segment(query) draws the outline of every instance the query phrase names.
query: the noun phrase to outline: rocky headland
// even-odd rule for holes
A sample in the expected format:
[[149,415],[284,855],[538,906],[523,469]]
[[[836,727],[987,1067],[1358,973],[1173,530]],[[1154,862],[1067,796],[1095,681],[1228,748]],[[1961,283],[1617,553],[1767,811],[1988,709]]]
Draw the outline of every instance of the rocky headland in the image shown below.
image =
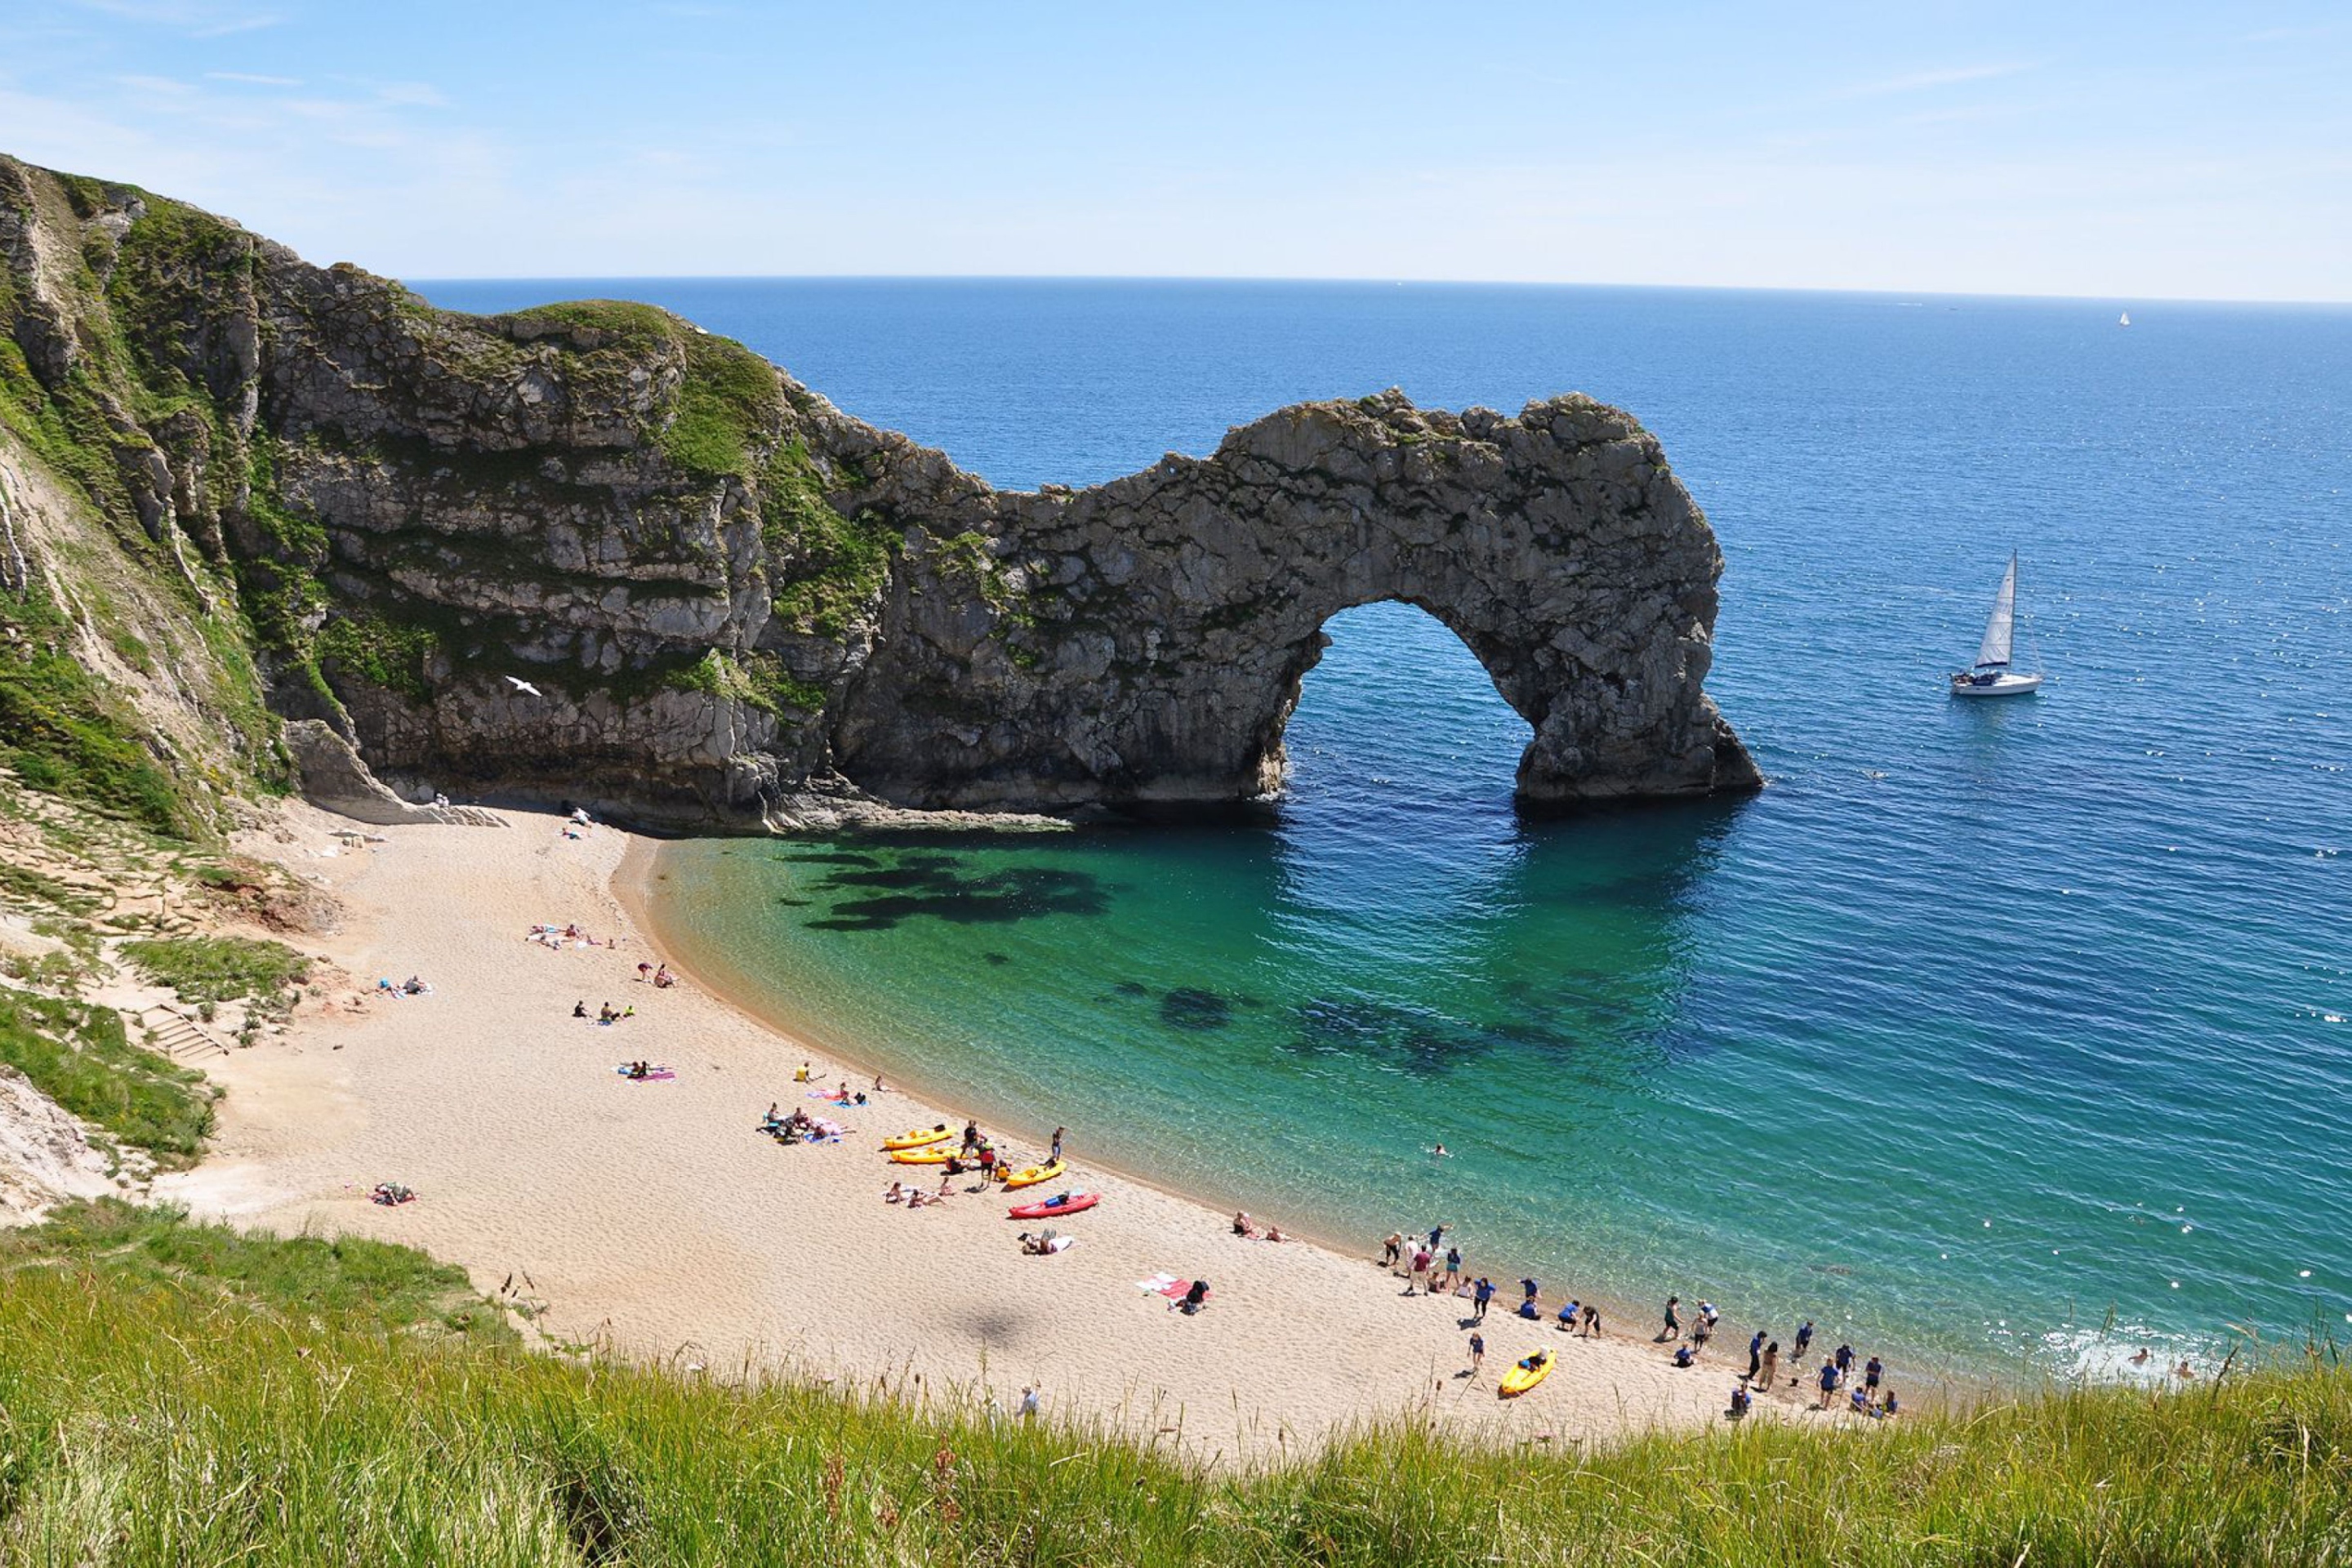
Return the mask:
[[[348,264],[320,268],[229,222],[129,186],[0,163],[0,585],[10,591],[8,656],[37,666],[43,700],[0,711],[36,765],[153,814],[201,815],[244,778],[295,775],[281,721],[314,721],[405,791],[587,803],[652,826],[738,830],[848,821],[900,809],[1032,812],[1237,805],[1279,785],[1283,728],[1331,614],[1375,599],[1412,602],[1456,631],[1534,730],[1517,787],[1529,806],[1752,789],[1759,775],[1704,690],[1722,560],[1709,528],[1652,438],[1631,416],[1575,395],[1530,404],[1517,415],[1419,410],[1399,393],[1286,408],[1232,431],[1216,450],[1083,490],[1000,491],[907,438],[853,420],[750,351],[650,306],[593,300],[482,318],[447,312]],[[331,792],[358,791],[343,752],[308,730],[299,755],[331,761]],[[91,735],[133,743],[85,756]]]

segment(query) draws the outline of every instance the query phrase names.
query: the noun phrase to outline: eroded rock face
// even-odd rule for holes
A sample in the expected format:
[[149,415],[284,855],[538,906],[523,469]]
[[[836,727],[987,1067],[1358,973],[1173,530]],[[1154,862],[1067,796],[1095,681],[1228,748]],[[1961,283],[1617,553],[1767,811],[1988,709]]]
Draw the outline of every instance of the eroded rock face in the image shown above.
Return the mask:
[[[111,432],[109,449],[78,469],[94,501],[160,545],[201,595],[240,605],[279,713],[331,725],[380,773],[462,794],[579,801],[658,826],[739,828],[856,819],[886,807],[1015,811],[1241,804],[1279,784],[1282,731],[1331,614],[1378,598],[1412,602],[1456,631],[1536,731],[1517,785],[1532,805],[1754,788],[1757,770],[1704,692],[1721,559],[1705,519],[1633,418],[1576,395],[1530,405],[1518,415],[1418,411],[1400,395],[1287,408],[1233,431],[1217,450],[1081,491],[998,492],[934,452],[845,416],[749,352],[651,308],[598,301],[482,319],[446,313],[353,267],[318,268],[222,220],[127,187],[66,179],[0,159],[0,307],[34,396]],[[176,410],[144,426],[138,406]]]
[[1290,407],[1234,431],[1208,459],[1178,458],[1086,492],[966,496],[909,531],[870,663],[845,692],[831,736],[840,771],[877,795],[914,805],[1219,804],[1245,800],[1279,784],[1282,732],[1332,614],[1374,600],[1400,599],[1428,611],[1460,636],[1537,733],[1519,767],[1518,795],[1532,805],[1751,788],[1759,780],[1746,752],[1703,691],[1721,561],[1710,531],[1649,435],[1625,415],[1575,395],[1531,405],[1520,414],[1421,412],[1393,391],[1378,398]]

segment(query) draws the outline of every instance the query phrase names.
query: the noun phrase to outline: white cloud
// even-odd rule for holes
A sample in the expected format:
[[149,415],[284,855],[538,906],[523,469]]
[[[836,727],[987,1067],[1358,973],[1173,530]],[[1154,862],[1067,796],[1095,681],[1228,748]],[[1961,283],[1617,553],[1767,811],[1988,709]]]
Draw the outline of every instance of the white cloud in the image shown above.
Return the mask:
[[207,79],[251,85],[279,87],[294,87],[302,85],[301,79],[279,76],[232,71],[208,71],[204,74]]

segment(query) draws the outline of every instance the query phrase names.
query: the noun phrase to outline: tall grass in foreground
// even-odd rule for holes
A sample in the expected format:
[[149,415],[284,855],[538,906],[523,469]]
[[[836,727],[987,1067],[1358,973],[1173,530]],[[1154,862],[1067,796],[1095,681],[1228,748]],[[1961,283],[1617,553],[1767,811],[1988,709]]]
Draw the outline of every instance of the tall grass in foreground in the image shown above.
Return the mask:
[[2073,1393],[1864,1430],[1809,1431],[1769,1422],[1694,1436],[1643,1439],[1596,1456],[1467,1451],[1399,1424],[1366,1431],[1302,1466],[1253,1474],[1206,1474],[1099,1428],[964,1416],[787,1386],[726,1387],[656,1369],[576,1363],[382,1325],[369,1317],[278,1310],[147,1274],[96,1271],[72,1258],[0,1275],[0,1563],[2352,1563],[2352,1375],[2334,1367],[2252,1376],[2170,1394]]

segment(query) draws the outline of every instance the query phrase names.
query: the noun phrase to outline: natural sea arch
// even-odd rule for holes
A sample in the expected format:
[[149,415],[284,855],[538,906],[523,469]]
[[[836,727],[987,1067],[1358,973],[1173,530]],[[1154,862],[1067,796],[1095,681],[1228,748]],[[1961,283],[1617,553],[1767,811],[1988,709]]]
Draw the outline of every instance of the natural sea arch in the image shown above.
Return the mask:
[[1293,406],[1236,429],[1205,459],[1171,455],[1149,470],[1082,491],[989,492],[985,529],[911,534],[868,660],[855,679],[829,737],[839,773],[858,788],[903,805],[1031,808],[1234,806],[1259,798],[1280,781],[1282,730],[1330,617],[1355,605],[1399,599],[1450,627],[1534,731],[1516,773],[1517,800],[1538,810],[1610,799],[1742,792],[1760,782],[1746,750],[1704,691],[1722,560],[1712,531],[1649,434],[1625,414],[1576,395],[1529,404],[1521,413],[1422,411],[1393,392],[1381,397]]
[[1451,760],[1468,743],[1477,777],[1393,778],[1390,781],[1424,799],[1501,791],[1532,739],[1532,721],[1514,705],[1459,633],[1424,607],[1399,598],[1342,607],[1324,622],[1302,650],[1270,717],[1257,771],[1267,793],[1292,794],[1301,783],[1314,784],[1315,769],[1298,769],[1290,741],[1309,736],[1353,763],[1372,763],[1398,773],[1418,767],[1452,771]]

